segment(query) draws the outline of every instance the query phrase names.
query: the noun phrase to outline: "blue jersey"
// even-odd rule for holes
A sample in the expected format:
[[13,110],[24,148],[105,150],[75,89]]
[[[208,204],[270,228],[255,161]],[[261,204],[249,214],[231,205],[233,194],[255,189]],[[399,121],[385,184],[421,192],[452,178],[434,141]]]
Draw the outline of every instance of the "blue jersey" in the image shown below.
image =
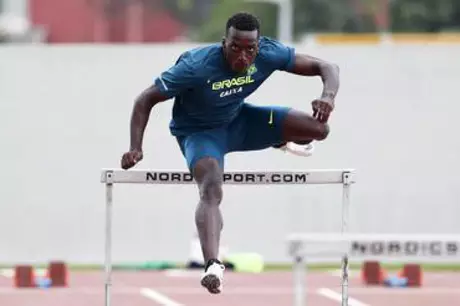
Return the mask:
[[293,67],[294,61],[294,49],[268,37],[261,37],[259,43],[259,52],[254,62],[244,74],[238,73],[231,70],[224,58],[222,46],[218,44],[193,49],[182,54],[174,65],[155,79],[155,84],[167,98],[175,97],[170,127],[171,133],[176,136],[189,134],[207,129],[222,127],[231,122],[238,114],[246,98],[252,93],[276,70],[287,71]]

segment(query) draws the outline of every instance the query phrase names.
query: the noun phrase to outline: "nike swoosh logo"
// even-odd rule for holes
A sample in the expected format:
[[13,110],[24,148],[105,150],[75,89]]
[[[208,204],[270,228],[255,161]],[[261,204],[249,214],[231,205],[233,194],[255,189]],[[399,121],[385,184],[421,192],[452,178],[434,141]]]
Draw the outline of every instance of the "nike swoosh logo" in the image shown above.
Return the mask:
[[268,123],[270,125],[274,124],[273,123],[273,110],[270,111],[270,115]]

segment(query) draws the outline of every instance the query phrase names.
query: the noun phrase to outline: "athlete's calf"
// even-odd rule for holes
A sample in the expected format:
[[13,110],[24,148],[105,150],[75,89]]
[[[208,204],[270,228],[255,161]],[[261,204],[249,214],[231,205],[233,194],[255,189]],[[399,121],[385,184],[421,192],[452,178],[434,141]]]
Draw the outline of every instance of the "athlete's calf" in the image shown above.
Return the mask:
[[223,194],[222,187],[222,183],[223,172],[217,160],[208,156],[197,161],[193,169],[193,175],[198,185],[200,200],[197,207],[195,215],[195,220],[200,240],[205,262],[206,264],[210,260],[218,258],[220,239],[220,233],[223,227],[223,220],[219,206],[222,200]]

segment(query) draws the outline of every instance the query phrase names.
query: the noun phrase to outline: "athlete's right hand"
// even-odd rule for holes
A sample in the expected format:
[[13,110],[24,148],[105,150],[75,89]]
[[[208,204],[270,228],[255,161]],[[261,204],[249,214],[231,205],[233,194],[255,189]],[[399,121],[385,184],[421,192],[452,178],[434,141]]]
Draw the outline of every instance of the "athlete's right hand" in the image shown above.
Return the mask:
[[334,109],[334,103],[333,99],[329,98],[321,98],[314,100],[312,103],[313,113],[313,117],[322,123],[327,123],[328,120],[331,113]]
[[143,159],[143,155],[142,151],[136,150],[131,150],[131,151],[124,153],[121,160],[121,167],[126,170],[132,167],[137,164],[137,163]]

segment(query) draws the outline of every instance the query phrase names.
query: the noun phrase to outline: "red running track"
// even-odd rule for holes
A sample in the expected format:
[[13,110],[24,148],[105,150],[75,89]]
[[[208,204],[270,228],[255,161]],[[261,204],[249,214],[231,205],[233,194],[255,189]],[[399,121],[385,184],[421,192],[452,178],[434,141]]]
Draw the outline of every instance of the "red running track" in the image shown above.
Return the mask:
[[[292,275],[288,272],[278,272],[258,274],[239,274],[226,272],[224,292],[219,295],[209,295],[199,284],[199,273],[149,272],[128,272],[114,271],[113,275],[112,298],[112,306],[156,306],[160,305],[171,306],[265,306],[292,305]],[[424,287],[414,289],[392,289],[380,287],[364,287],[357,277],[351,277],[349,293],[350,297],[349,306],[415,306],[456,305],[460,299],[460,273],[424,273]],[[0,276],[0,306],[83,306],[104,305],[104,275],[100,272],[78,272],[70,271],[69,288],[35,289],[18,289],[13,287],[11,278]],[[310,273],[307,277],[307,295],[308,305],[323,306],[336,306],[340,304],[336,299],[340,299],[340,278],[330,273]]]

